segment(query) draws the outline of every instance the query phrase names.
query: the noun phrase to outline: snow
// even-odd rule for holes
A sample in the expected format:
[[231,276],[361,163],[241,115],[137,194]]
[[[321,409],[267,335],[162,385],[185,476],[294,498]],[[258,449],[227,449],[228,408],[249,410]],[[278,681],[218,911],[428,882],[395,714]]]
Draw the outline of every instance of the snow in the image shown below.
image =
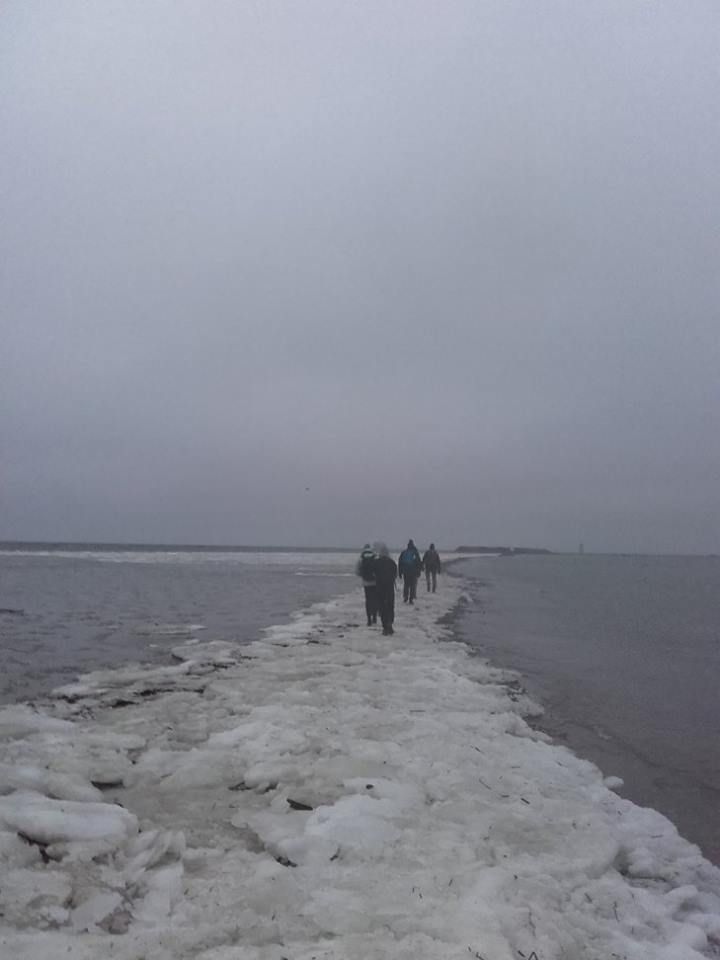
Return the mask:
[[220,960],[365,960],[371,958],[516,960],[523,957],[646,960],[694,960],[720,948],[720,873],[657,812],[635,806],[614,792],[622,783],[531,728],[525,720],[540,710],[518,688],[517,677],[489,665],[456,641],[438,619],[451,611],[462,593],[443,581],[441,593],[421,596],[412,610],[400,604],[393,638],[364,626],[361,591],[311,609],[250,645],[191,640],[174,650],[177,666],[99,671],[58,692],[42,711],[18,705],[0,711],[0,956],[34,960],[51,956]]

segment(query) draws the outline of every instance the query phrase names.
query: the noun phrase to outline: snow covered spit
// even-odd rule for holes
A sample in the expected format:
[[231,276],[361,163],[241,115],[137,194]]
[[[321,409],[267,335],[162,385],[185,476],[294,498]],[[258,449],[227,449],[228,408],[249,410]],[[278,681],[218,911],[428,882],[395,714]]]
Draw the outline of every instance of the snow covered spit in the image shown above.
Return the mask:
[[720,873],[660,815],[616,796],[597,769],[531,729],[523,718],[535,710],[509,675],[496,671],[454,641],[438,619],[456,604],[460,589],[444,587],[442,594],[421,598],[416,609],[402,609],[394,638],[365,627],[360,596],[349,596],[314,608],[251,645],[189,643],[176,650],[176,667],[97,672],[60,691],[42,713],[23,705],[0,710],[0,957],[15,960],[64,957],[172,960],[342,960],[361,958],[519,960],[565,958],[688,960],[717,952],[720,939]]

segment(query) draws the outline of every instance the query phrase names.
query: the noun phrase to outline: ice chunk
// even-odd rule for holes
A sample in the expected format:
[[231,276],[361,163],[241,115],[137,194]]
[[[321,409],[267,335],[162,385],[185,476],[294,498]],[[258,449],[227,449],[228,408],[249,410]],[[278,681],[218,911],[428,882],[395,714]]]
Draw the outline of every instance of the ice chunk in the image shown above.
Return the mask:
[[24,705],[17,705],[0,709],[0,739],[22,737],[32,733],[41,732],[72,733],[75,724],[66,720],[54,718],[38,712]]
[[174,863],[146,874],[145,878],[146,892],[142,905],[135,910],[135,917],[141,923],[154,926],[164,923],[170,915],[174,905],[181,898],[183,871],[182,864]]
[[95,893],[73,910],[71,916],[72,928],[78,933],[94,929],[123,905],[123,897],[117,891],[101,891]]
[[45,794],[53,799],[83,801],[103,801],[102,792],[84,779],[65,774],[56,773],[45,768],[26,765],[12,766],[8,764],[0,764],[0,794],[18,790],[31,790]]
[[137,818],[120,806],[104,803],[85,803],[55,800],[32,791],[19,791],[9,796],[0,798],[0,824],[5,829],[15,830],[36,843],[49,844],[60,842],[106,840],[118,844],[137,830]]
[[224,666],[237,663],[243,652],[238,644],[218,640],[205,643],[200,643],[193,641],[172,648],[172,656],[179,661],[201,664],[210,664]]
[[614,790],[618,790],[624,786],[624,782],[622,778],[615,776],[606,776],[603,781],[604,785],[609,789]]

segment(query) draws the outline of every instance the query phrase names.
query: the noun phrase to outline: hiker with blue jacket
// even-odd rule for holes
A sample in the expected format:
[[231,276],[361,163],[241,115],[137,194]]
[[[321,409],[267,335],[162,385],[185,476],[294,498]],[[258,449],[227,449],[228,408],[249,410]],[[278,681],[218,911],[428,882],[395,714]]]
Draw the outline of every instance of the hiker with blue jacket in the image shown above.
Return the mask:
[[399,576],[403,578],[403,602],[413,604],[416,597],[417,582],[422,568],[422,560],[419,552],[411,538],[406,548],[400,555],[398,563]]
[[365,603],[367,619],[367,625],[370,626],[377,623],[378,603],[376,584],[376,571],[375,566],[378,556],[375,550],[367,543],[362,550],[355,570],[362,580],[365,596]]

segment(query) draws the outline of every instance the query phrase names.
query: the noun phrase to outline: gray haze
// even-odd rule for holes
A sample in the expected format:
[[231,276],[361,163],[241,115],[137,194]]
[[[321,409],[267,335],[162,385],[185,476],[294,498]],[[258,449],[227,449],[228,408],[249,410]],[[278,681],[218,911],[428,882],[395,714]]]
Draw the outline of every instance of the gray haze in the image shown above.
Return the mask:
[[504,543],[624,551],[720,551],[720,8],[715,0],[404,0],[211,0],[5,0],[0,11],[1,517],[2,538],[232,543],[353,544],[372,538]]

